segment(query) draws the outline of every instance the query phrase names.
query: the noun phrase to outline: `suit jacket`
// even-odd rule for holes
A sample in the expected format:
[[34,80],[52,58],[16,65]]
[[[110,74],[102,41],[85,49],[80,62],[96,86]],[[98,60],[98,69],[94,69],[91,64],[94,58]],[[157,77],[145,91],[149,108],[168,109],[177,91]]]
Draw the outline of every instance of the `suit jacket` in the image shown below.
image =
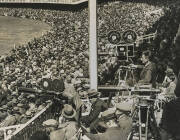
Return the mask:
[[63,124],[62,123],[61,129],[59,129],[50,133],[50,140],[78,140],[77,135],[76,135],[78,131],[77,123],[72,121],[68,122],[67,122]]
[[149,61],[150,62],[146,65],[144,67],[140,74],[140,79],[138,83],[142,83],[149,84],[149,83],[153,84],[153,82],[156,82],[156,68],[155,64]]
[[105,111],[108,107],[108,105],[102,100],[98,98],[92,105],[91,108],[92,108],[90,114],[89,115],[86,119],[86,123],[90,125],[93,121],[97,119],[100,113],[101,112]]

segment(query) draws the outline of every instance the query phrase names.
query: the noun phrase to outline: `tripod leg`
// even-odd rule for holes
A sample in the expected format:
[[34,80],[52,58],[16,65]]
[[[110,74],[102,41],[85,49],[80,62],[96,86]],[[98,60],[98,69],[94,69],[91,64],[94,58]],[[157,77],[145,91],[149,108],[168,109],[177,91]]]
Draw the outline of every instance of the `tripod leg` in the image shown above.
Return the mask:
[[133,79],[133,85],[135,85],[135,79],[134,74],[134,70],[131,71],[131,72]]
[[157,127],[157,123],[155,118],[154,111],[151,107],[150,110],[150,120],[149,118],[150,124],[149,122],[150,126],[149,125],[151,132],[155,139],[156,140],[161,140],[161,137],[159,128]]
[[148,128],[149,116],[149,108],[148,106],[147,111],[146,121],[146,125],[145,128],[146,126],[145,135],[145,140],[149,139],[148,138]]
[[118,87],[120,84],[121,72],[121,70],[119,70],[118,73]]
[[135,122],[135,126],[134,124],[133,127],[127,139],[128,140],[133,140],[135,135],[133,134],[139,133],[137,131],[139,130],[135,129],[138,127],[137,123],[138,125],[137,120],[137,118],[139,114],[138,115],[139,112],[137,111],[139,111],[137,106],[135,106],[135,107],[131,113],[130,116],[131,117],[133,122]]
[[128,70],[126,70],[125,79],[124,79],[126,82],[128,74]]
[[138,112],[139,124],[139,140],[142,140],[142,132],[141,119],[141,114],[140,107],[138,107]]

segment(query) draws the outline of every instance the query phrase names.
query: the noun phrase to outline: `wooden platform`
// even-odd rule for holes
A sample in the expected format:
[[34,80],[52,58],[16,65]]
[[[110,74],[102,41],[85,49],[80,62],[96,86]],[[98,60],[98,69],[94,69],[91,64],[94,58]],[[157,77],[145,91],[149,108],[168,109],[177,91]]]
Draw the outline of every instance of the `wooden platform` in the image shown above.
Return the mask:
[[143,92],[156,93],[160,93],[161,92],[160,89],[151,88],[149,89],[141,89],[143,88],[136,89],[133,87],[124,88],[119,86],[109,85],[101,85],[103,86],[98,86],[98,90],[101,91],[117,92],[120,91],[128,91],[132,93],[135,92]]

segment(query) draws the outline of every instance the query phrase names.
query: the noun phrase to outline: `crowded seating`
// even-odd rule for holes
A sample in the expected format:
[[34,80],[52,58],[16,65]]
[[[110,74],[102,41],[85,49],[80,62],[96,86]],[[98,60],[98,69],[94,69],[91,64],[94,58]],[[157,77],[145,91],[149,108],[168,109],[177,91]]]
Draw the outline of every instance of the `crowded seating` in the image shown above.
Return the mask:
[[[63,95],[67,101],[65,103],[73,105],[67,108],[72,110],[75,109],[77,114],[79,113],[82,104],[80,100],[81,96],[85,97],[89,97],[87,92],[89,88],[88,83],[89,85],[88,63],[89,59],[88,46],[88,7],[74,10],[59,10],[24,8],[10,8],[0,7],[0,16],[11,16],[23,18],[29,18],[35,20],[40,20],[45,22],[51,26],[51,30],[39,38],[35,38],[26,44],[19,46],[15,46],[7,56],[1,56],[0,62],[4,64],[4,69],[2,74],[1,72],[0,95],[0,117],[1,127],[18,124],[24,124],[46,106],[49,101],[47,98],[41,98],[35,94],[28,94],[27,91],[23,92],[18,92],[18,88],[21,87],[37,90],[44,89],[49,90],[47,83],[51,82],[57,78],[62,80],[62,90],[58,91],[58,87],[55,88],[56,92],[63,92]],[[153,60],[157,65],[157,71],[158,73],[157,82],[161,82],[164,78],[166,65],[173,60],[172,52],[178,54],[178,46],[173,47],[172,43],[177,31],[179,20],[178,22],[179,17],[173,15],[178,15],[179,10],[175,6],[169,7],[169,0],[159,2],[153,1],[150,4],[145,1],[136,3],[123,1],[112,1],[99,3],[97,8],[98,14],[98,50],[103,50],[108,42],[106,37],[109,31],[119,29],[119,32],[123,32],[129,29],[134,30],[138,36],[142,36],[157,29],[158,36],[151,45],[149,45],[155,60]],[[98,58],[99,70],[98,68],[100,83],[107,84],[107,82],[112,83],[114,79],[111,76],[114,70],[119,63],[115,60],[110,61],[110,56],[106,56],[103,58]],[[73,121],[80,121],[79,116],[73,117]],[[140,44],[139,54],[142,51],[142,46],[148,43]],[[131,128],[131,120],[128,121],[129,128]],[[172,29],[172,23],[176,28]],[[96,117],[99,115],[100,111]]]

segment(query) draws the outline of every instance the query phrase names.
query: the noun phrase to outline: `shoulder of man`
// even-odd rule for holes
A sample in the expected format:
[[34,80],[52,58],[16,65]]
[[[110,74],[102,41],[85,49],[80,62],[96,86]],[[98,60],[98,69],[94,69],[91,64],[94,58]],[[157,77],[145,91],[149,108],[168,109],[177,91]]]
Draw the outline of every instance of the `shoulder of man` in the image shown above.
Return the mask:
[[99,99],[97,103],[98,105],[103,107],[104,108],[108,108],[108,106],[106,102],[104,100],[100,99]]
[[64,140],[65,135],[65,131],[63,129],[59,129],[59,130],[54,131],[50,133],[50,140]]

